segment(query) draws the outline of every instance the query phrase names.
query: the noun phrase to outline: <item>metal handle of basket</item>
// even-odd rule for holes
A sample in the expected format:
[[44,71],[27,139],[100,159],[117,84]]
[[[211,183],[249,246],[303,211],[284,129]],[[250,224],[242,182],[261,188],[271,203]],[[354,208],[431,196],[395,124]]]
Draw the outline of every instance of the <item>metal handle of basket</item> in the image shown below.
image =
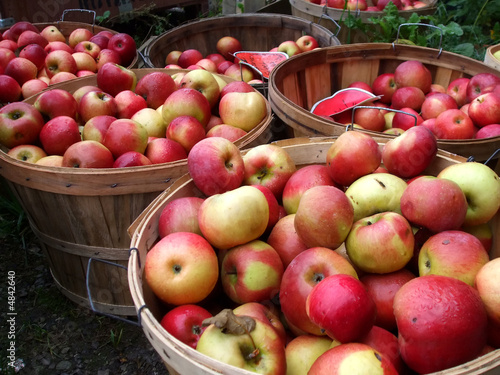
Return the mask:
[[442,52],[442,47],[443,31],[440,27],[433,25],[422,23],[403,23],[398,26],[398,28],[395,42],[392,43],[393,49],[394,49],[399,39],[400,29],[403,26],[423,26],[438,29],[440,32],[439,50],[438,55],[438,59]]
[[[116,319],[133,325],[141,327],[141,311],[146,305],[141,306],[137,312],[137,321],[127,319],[117,315],[104,312],[100,311],[96,308],[92,299],[90,288],[90,275],[91,265],[93,261],[98,261],[109,265],[118,267],[128,271],[128,268],[125,266],[117,263],[102,259],[89,257],[86,275],[86,286],[89,304],[92,311],[100,315],[106,316],[110,318]],[[132,251],[137,249],[131,248],[129,251],[129,256]]]
[[66,14],[73,12],[77,12],[84,13],[82,12],[88,13],[92,15],[92,24],[93,28],[95,26],[96,12],[92,10],[82,9],[65,9],[62,14],[61,17],[61,21],[64,21],[64,18]]
[[334,23],[337,28],[337,30],[335,34],[334,32],[334,36],[337,37],[340,31],[341,27],[327,12],[327,10],[328,8],[326,4],[323,8],[323,10],[321,15],[317,23],[320,24],[323,17],[327,18],[329,20]]
[[351,125],[350,123],[347,127],[348,130],[351,127],[353,127],[355,114],[356,109],[372,109],[385,110],[398,113],[404,114],[413,117],[415,121],[415,126],[417,126],[417,120],[418,122],[417,116],[411,113],[400,110],[397,110],[392,108],[388,108],[376,106],[355,106],[352,108],[352,112]]
[[[500,154],[500,148],[498,149],[496,149],[492,154],[483,164],[487,165],[489,162],[493,160],[496,156]],[[474,162],[475,160],[474,156],[469,156],[467,160],[467,162]],[[497,163],[500,162],[500,158],[497,162]]]

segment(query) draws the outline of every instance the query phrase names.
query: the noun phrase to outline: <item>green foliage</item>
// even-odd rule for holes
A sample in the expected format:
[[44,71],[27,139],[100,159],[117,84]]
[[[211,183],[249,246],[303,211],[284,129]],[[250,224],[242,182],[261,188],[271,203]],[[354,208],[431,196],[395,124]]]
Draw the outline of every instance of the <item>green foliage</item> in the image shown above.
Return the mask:
[[0,239],[11,241],[22,246],[22,248],[26,248],[27,243],[35,237],[31,230],[27,216],[18,200],[15,197],[10,190],[5,190],[0,196]]
[[[391,2],[385,9],[382,16],[370,18],[368,23],[364,23],[353,14],[347,13],[345,19],[341,19],[342,26],[365,33],[371,42],[391,43],[397,39],[402,39],[417,45],[438,48],[441,40],[441,47],[445,50],[456,53],[482,61],[487,47],[500,42],[500,0],[450,0],[448,1],[439,1],[435,13],[431,15],[420,15],[414,12],[408,19],[401,17],[396,7]],[[399,27],[404,23],[414,23],[425,24],[418,26],[409,26]]]

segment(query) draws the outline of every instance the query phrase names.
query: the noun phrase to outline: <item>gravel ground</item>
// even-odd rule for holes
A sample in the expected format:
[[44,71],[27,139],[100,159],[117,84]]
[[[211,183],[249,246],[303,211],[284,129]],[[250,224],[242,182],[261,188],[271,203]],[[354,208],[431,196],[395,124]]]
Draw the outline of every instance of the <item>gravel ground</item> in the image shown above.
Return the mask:
[[[121,374],[128,375],[135,374],[161,375],[169,374],[159,356],[144,335],[142,328],[111,318],[97,315],[88,309],[77,305],[61,294],[54,283],[44,256],[36,240],[32,240],[24,246],[1,239],[0,268],[2,279],[0,286],[2,320],[0,342],[2,353],[0,360],[0,374],[76,375],[85,374],[100,375]],[[12,366],[12,358],[17,366],[17,372]],[[9,315],[12,307],[16,315]],[[10,287],[15,280],[15,291]],[[10,277],[15,273],[15,279]]]

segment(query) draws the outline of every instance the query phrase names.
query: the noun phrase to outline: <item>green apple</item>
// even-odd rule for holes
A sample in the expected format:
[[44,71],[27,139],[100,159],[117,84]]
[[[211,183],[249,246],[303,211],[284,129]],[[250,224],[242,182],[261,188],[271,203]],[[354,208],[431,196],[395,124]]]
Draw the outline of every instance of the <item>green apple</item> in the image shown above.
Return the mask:
[[220,96],[220,87],[218,82],[212,73],[206,70],[202,69],[195,69],[191,70],[184,75],[180,83],[180,88],[192,88],[202,93],[206,97],[210,104],[211,109],[218,103]]
[[354,221],[360,220],[361,218],[388,211],[392,212],[401,213],[400,203],[400,199],[408,184],[401,178],[389,173],[372,173],[359,178],[350,185],[346,191],[346,194],[353,206],[354,210]]
[[264,120],[267,114],[267,102],[264,96],[255,90],[254,92],[231,92],[224,95],[219,102],[219,113],[222,120],[225,124],[231,125],[242,129],[248,132],[255,128],[260,122]]
[[500,180],[498,175],[493,170],[483,163],[472,162],[453,164],[443,169],[437,177],[451,180],[457,183],[464,193],[467,199],[468,207],[464,225],[476,225],[486,223],[496,214],[500,207]]
[[494,53],[493,54],[494,57],[498,60],[500,60],[500,50],[499,50]]

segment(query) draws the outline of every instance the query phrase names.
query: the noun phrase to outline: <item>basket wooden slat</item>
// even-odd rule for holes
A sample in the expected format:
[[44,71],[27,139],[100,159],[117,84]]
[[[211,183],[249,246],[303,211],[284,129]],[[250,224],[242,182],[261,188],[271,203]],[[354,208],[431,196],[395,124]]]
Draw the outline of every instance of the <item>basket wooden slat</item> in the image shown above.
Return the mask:
[[495,69],[500,70],[500,61],[498,58],[494,57],[494,53],[500,51],[500,44],[496,44],[498,45],[494,45],[487,48],[484,59],[485,64],[489,65]]
[[[345,131],[345,125],[334,122],[311,113],[312,104],[347,86],[354,81],[363,81],[371,85],[373,81],[379,74],[393,72],[401,62],[409,60],[418,60],[425,64],[432,74],[433,82],[447,87],[450,82],[456,78],[472,76],[479,73],[488,72],[500,76],[500,72],[479,61],[449,52],[444,51],[440,54],[438,50],[432,48],[384,43],[362,43],[358,44],[328,47],[295,56],[280,64],[271,72],[268,98],[274,113],[293,130],[296,136],[330,136],[339,135]],[[500,137],[484,139],[454,140],[438,140],[439,148],[467,157],[472,156],[477,160],[485,161],[500,147]],[[395,136],[366,130],[370,135],[389,139]]]
[[[177,340],[162,328],[159,322],[165,312],[165,308],[143,280],[143,267],[147,253],[158,239],[158,220],[164,206],[174,199],[187,196],[203,196],[195,186],[189,175],[185,175],[179,179],[167,190],[160,195],[141,215],[131,226],[131,248],[138,249],[131,252],[128,267],[129,286],[137,311],[140,311],[142,326],[146,336],[167,366],[169,373],[185,375],[230,374],[250,375],[252,373],[221,363],[203,355]],[[325,163],[327,151],[336,138],[297,138],[282,140],[275,143],[286,149],[299,167],[310,164]],[[444,375],[487,374],[495,373],[500,365],[500,350],[495,351],[468,363],[439,373]],[[438,155],[433,163],[424,173],[435,175],[449,165],[467,161],[462,157],[439,149]],[[492,252],[492,257],[500,257],[500,242],[498,236],[495,236]],[[494,233],[500,233],[500,212],[491,222]],[[381,147],[388,140],[376,138]]]
[[286,40],[295,40],[305,34],[313,36],[318,40],[319,45],[323,47],[341,44],[331,31],[312,22],[288,15],[264,13],[258,14],[244,14],[215,17],[191,22],[177,27],[164,33],[149,44],[145,51],[145,61],[151,66],[161,68],[165,66],[165,59],[170,51],[175,50],[197,49],[205,56],[211,53],[216,53],[216,42],[223,36],[231,35],[240,41],[244,50],[255,51],[268,51]]
[[[118,315],[135,315],[135,310],[128,286],[127,273],[121,268],[104,263],[98,260],[108,261],[127,267],[130,239],[128,232],[130,225],[157,196],[188,172],[186,159],[175,162],[128,168],[80,169],[51,167],[28,163],[15,159],[0,150],[0,174],[7,182],[26,212],[33,230],[40,240],[56,284],[64,294],[74,302],[89,306],[86,284],[89,259],[93,259],[89,277],[91,296],[97,310]],[[258,126],[234,143],[241,148],[261,141],[267,143],[273,118],[269,103],[267,103],[267,116]],[[97,84],[95,76],[88,76],[55,85],[49,89],[60,88],[72,93],[80,87]],[[151,72],[162,70],[172,75],[183,70],[143,69],[133,69],[139,79]],[[37,96],[24,100],[33,104]],[[228,77],[220,76],[228,83],[234,80]]]

